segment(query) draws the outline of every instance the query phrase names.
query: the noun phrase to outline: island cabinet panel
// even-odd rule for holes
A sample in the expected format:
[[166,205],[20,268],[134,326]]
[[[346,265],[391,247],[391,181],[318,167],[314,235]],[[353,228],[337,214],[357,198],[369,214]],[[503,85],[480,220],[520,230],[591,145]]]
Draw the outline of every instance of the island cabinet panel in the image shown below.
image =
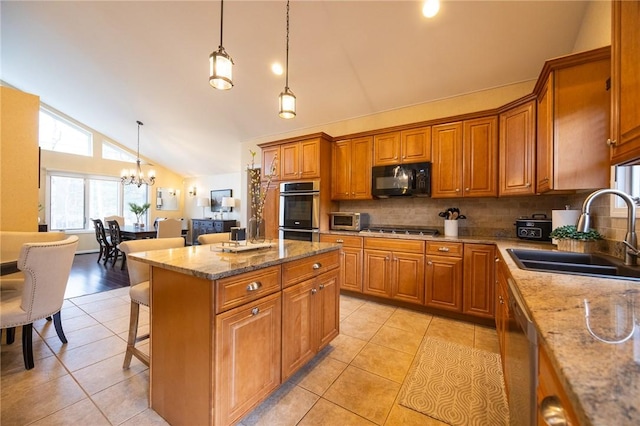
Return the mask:
[[288,287],[298,282],[315,277],[329,270],[336,268],[340,265],[340,256],[339,251],[330,251],[332,252],[323,253],[315,256],[289,262],[283,265],[282,278],[283,288]]
[[340,278],[341,288],[347,290],[361,293],[363,281],[362,279],[363,263],[363,238],[359,236],[338,235],[326,234],[321,234],[320,239],[321,242],[326,242],[342,244],[341,255],[341,274]]
[[464,243],[464,250],[463,277],[463,313],[475,316],[489,318],[494,318],[494,289],[495,285],[494,281],[495,271],[495,246],[486,244],[472,244]]
[[281,271],[280,266],[274,266],[255,271],[218,280],[215,287],[216,295],[216,313],[220,313],[232,308],[239,306],[280,290],[280,277]]
[[640,101],[640,59],[640,1],[621,1],[617,0],[612,2],[612,112],[611,139],[613,143],[611,153],[611,164],[640,164]]
[[462,284],[463,260],[462,256],[464,251],[462,243],[437,242],[428,242],[427,245],[425,284],[426,288],[426,296],[425,305],[436,308],[460,312],[462,308]]
[[281,321],[282,317],[281,306],[281,294],[277,293],[263,298],[253,303],[230,310],[216,317],[216,372],[219,376],[216,381],[215,394],[215,425],[231,425],[268,396],[281,382]]
[[[151,407],[163,417],[168,423],[177,425],[186,424],[185,413],[189,413],[189,423],[207,425],[212,423],[210,406],[212,395],[212,385],[216,372],[212,363],[213,355],[213,337],[212,330],[209,326],[214,320],[212,305],[213,289],[211,281],[152,266],[151,277],[151,303],[154,308],[150,315],[152,335],[150,342],[151,367],[150,372],[150,395]],[[186,286],[190,291],[183,291]]]
[[532,100],[514,107],[500,114],[499,139],[499,196],[512,196],[535,195],[535,175],[536,135],[535,136],[536,120],[535,112],[536,101]]
[[299,283],[283,290],[283,333],[282,356],[282,381],[286,380],[310,360],[339,333],[339,270],[335,269]]

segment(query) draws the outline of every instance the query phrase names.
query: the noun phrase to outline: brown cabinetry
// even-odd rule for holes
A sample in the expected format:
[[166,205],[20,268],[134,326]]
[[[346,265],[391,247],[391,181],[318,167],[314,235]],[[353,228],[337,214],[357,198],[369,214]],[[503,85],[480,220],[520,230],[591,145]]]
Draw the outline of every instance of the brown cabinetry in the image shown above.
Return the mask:
[[[559,379],[555,373],[552,363],[543,345],[540,345],[538,355],[538,377],[537,400],[538,411],[537,416],[538,420],[537,422],[538,426],[545,426],[549,424],[564,424],[570,426],[577,426],[581,424],[578,421],[569,399]],[[553,422],[545,422],[544,416],[543,401],[545,406],[549,401],[554,405],[554,409],[548,413]]]
[[432,153],[433,161],[432,198],[485,197],[494,197],[498,195],[497,185],[498,147],[497,116],[490,116],[459,122],[449,123],[433,126],[432,133]]
[[494,291],[495,283],[494,279],[495,273],[495,246],[488,244],[470,244],[464,243],[463,270],[463,313],[479,317],[494,318]]
[[[499,257],[496,263],[496,269],[495,274],[496,278],[495,287],[496,296],[495,307],[495,321],[497,334],[503,370],[504,374],[507,374],[505,361],[506,357],[506,338],[508,330],[509,310],[508,279],[510,275],[504,261]],[[508,383],[505,380],[505,385]]]
[[[215,352],[216,366],[215,411],[216,425],[226,425],[235,423],[254,406],[265,398],[281,383],[280,376],[281,359],[280,355],[281,337],[281,297],[279,292],[248,305],[239,307],[216,316],[216,348]],[[184,362],[190,362],[186,358]]]
[[609,151],[605,142],[609,134],[610,95],[605,86],[610,74],[610,51],[608,47],[551,60],[546,63],[534,91],[537,97],[537,118],[536,191],[540,193],[555,191],[602,188],[609,186]]
[[266,190],[266,195],[263,210],[263,218],[265,230],[265,235],[266,239],[278,239],[279,233],[278,226],[279,228],[279,213],[280,189],[278,184],[272,184],[267,188],[266,183],[263,183],[261,189],[264,193]]
[[413,303],[424,304],[424,241],[364,237],[363,281],[363,293]]
[[640,2],[614,0],[612,4],[612,87],[611,139],[612,141],[611,164],[638,164],[640,160],[640,101],[640,34]]
[[411,129],[381,134],[374,136],[373,145],[373,166],[392,165],[406,163],[426,162],[431,160],[431,127],[421,127],[423,128]]
[[372,198],[371,194],[372,138],[372,136],[339,141],[333,145],[332,156],[331,200],[368,199]]
[[281,180],[311,179],[320,177],[320,164],[321,160],[320,149],[321,142],[320,138],[315,138],[296,142],[292,142],[281,145],[280,150],[281,159],[280,166],[280,176]]
[[363,238],[358,236],[323,234],[319,237],[321,242],[337,243],[342,244],[341,255],[340,281],[341,285],[341,289],[362,293],[363,245]]
[[[340,273],[335,262],[332,269],[323,273],[319,272],[310,278],[286,288],[282,291],[283,309],[282,380],[286,380],[311,359],[316,353],[330,342],[339,332],[339,306]],[[287,264],[283,269],[283,275],[287,270]],[[313,271],[322,271],[322,268],[317,268]],[[318,261],[313,265],[318,265],[322,261]]]
[[261,176],[261,180],[265,181],[273,166],[272,180],[277,182],[280,178],[280,162],[281,164],[280,145],[275,145],[277,146],[272,146],[263,148],[262,151]]
[[439,242],[427,242],[426,253],[426,274],[425,278],[426,294],[425,305],[440,309],[459,312],[462,308],[462,295],[463,243]]
[[535,134],[536,124],[536,100],[531,100],[525,103],[510,107],[500,114],[499,147],[499,196],[510,196],[535,195],[535,170],[536,138]]

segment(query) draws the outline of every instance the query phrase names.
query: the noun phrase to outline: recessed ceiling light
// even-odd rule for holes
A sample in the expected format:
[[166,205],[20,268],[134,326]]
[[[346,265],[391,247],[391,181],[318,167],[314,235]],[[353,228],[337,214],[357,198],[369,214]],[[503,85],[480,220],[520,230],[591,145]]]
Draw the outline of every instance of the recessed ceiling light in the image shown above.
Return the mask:
[[440,7],[439,0],[426,0],[423,6],[422,12],[425,17],[430,18],[434,17],[438,12]]
[[272,72],[277,75],[282,75],[284,71],[282,65],[279,63],[273,63],[271,67]]

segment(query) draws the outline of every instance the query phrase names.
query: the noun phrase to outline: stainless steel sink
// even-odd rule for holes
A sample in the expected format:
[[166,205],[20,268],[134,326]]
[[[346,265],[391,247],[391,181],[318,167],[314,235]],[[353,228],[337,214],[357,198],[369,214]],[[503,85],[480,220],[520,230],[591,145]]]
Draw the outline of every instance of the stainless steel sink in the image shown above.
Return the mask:
[[507,250],[516,263],[521,269],[548,272],[602,277],[635,280],[640,281],[640,267],[624,265],[623,261],[613,257],[599,254],[591,254],[553,251],[549,250],[511,249]]

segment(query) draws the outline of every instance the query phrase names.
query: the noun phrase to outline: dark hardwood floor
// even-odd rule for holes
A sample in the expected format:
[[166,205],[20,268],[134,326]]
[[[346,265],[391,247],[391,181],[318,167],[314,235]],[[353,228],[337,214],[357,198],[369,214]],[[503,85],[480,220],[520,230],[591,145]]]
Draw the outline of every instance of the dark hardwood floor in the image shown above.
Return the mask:
[[105,265],[102,260],[97,263],[98,253],[93,253],[89,254],[76,254],[73,263],[65,294],[65,298],[71,298],[129,286],[129,278],[127,268],[121,269],[121,260],[120,258],[113,267],[111,260]]

